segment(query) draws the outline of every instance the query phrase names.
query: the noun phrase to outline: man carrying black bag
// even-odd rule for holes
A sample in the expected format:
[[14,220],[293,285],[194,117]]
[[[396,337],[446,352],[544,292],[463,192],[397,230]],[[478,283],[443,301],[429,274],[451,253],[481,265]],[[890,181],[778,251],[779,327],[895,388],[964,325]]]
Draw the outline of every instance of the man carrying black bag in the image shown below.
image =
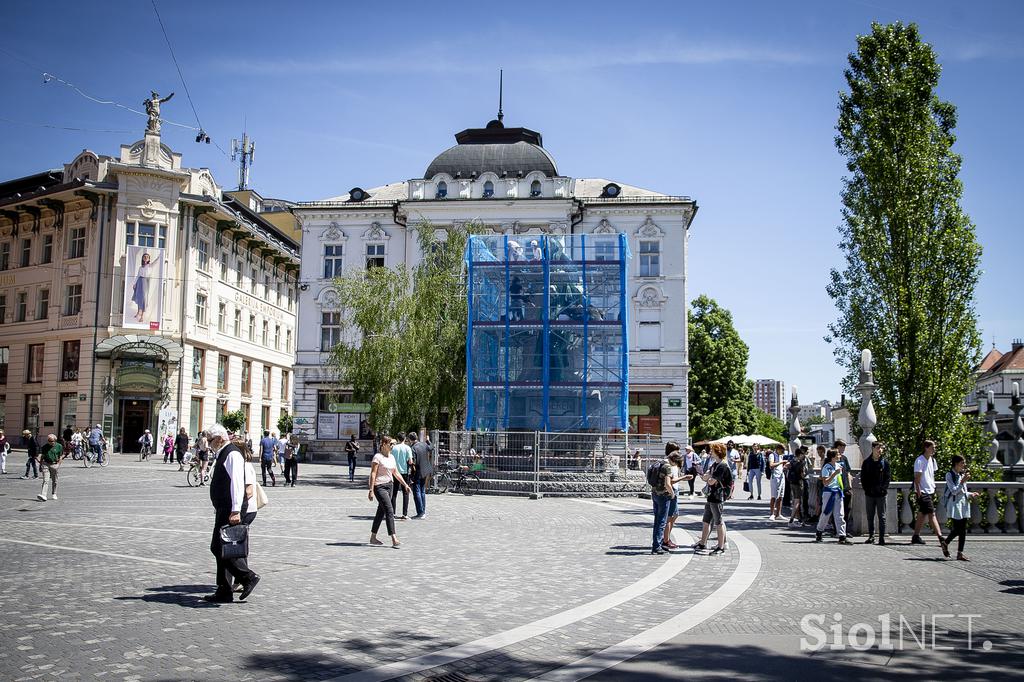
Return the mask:
[[214,454],[213,474],[209,486],[211,499],[216,515],[210,549],[216,558],[217,573],[216,578],[217,588],[215,593],[206,597],[206,601],[217,603],[229,603],[233,601],[231,578],[244,586],[239,599],[246,600],[258,583],[261,577],[249,569],[246,560],[248,549],[246,539],[245,556],[233,558],[224,558],[225,553],[221,530],[223,526],[238,526],[246,513],[248,503],[244,489],[244,458],[238,447],[229,442],[228,434],[224,426],[218,423],[207,429],[208,442]]

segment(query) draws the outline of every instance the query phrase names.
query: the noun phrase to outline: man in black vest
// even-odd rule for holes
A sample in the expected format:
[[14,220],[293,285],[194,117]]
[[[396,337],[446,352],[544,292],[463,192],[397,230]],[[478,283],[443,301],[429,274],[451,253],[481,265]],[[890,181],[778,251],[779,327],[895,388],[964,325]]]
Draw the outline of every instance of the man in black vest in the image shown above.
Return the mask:
[[261,577],[249,569],[245,558],[233,559],[221,559],[220,554],[221,544],[219,528],[225,524],[238,525],[247,511],[248,501],[245,496],[244,477],[244,459],[238,447],[229,442],[227,431],[221,424],[215,424],[207,430],[208,442],[214,454],[213,474],[209,485],[210,493],[216,516],[210,549],[216,558],[217,571],[216,578],[217,588],[215,593],[206,597],[207,601],[218,603],[229,603],[233,601],[231,578],[243,586],[239,599],[246,600],[258,583]]

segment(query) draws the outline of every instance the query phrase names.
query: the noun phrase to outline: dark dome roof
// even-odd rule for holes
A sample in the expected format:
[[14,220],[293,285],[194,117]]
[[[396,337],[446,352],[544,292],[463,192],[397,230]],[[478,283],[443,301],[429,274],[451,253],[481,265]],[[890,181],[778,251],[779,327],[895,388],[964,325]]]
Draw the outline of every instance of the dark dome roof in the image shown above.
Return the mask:
[[485,128],[464,130],[456,135],[458,144],[439,154],[429,165],[424,176],[427,180],[440,173],[467,178],[487,172],[493,172],[500,176],[506,174],[514,177],[538,170],[548,177],[557,176],[555,161],[543,147],[541,134],[525,128],[506,128],[499,122],[493,121]]

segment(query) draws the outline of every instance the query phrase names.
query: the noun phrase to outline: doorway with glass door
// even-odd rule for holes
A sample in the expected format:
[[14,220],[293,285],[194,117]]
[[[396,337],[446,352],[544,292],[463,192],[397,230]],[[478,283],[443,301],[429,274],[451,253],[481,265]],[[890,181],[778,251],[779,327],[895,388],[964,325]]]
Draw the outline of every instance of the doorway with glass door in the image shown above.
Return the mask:
[[[125,453],[138,453],[141,449],[140,439],[146,429],[152,429],[152,401],[148,399],[123,398],[119,401],[121,452]],[[157,439],[154,434],[154,445]]]

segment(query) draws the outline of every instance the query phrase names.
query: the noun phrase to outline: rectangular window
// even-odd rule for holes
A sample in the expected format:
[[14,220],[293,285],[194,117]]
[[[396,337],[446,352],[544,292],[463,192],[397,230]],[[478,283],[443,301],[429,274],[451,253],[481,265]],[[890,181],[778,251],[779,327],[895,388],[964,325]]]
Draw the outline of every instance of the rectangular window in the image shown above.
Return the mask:
[[[594,246],[594,254],[593,259],[597,261],[614,261],[618,260],[618,245],[617,240],[610,238],[596,238]],[[590,259],[589,248],[588,250],[588,259]]]
[[227,307],[225,303],[219,303],[218,310],[218,331],[221,333],[225,333],[226,329],[226,311]]
[[234,314],[233,329],[235,337],[240,338],[241,336],[241,316],[242,318],[241,310],[235,308]]
[[276,304],[280,307],[282,300],[282,288],[283,286],[280,282],[277,286],[276,297]]
[[37,320],[41,320],[48,319],[49,302],[50,294],[49,289],[41,289],[38,298],[38,305],[36,317]]
[[251,361],[243,360],[242,362],[241,377],[241,390],[243,394],[248,395],[251,393],[251,369],[252,365]]
[[53,234],[43,235],[43,242],[41,258],[41,264],[48,264],[52,262],[53,248]]
[[264,277],[263,294],[263,298],[269,302],[269,298],[271,289],[271,278],[269,274],[265,274]]
[[236,281],[235,283],[237,288],[241,289],[243,285],[243,266],[240,258],[237,262],[236,277]]
[[262,430],[271,430],[270,419],[270,406],[261,406],[261,416]]
[[65,303],[65,316],[70,316],[77,315],[81,312],[82,302],[82,284],[74,284],[66,286]]
[[207,309],[208,297],[204,294],[197,294],[195,311],[196,323],[201,326],[207,326]]
[[31,253],[32,239],[26,238],[21,240],[20,268],[29,267],[31,263]]
[[366,244],[366,269],[369,269],[373,267],[383,267],[385,263],[384,252],[385,244]]
[[644,240],[640,242],[640,277],[656,277],[660,276],[660,254],[659,256],[660,243],[657,241]]
[[262,346],[269,346],[269,322],[264,319],[262,329]]
[[9,362],[9,347],[0,347],[0,385],[7,385]]
[[226,414],[228,410],[227,405],[227,401],[223,400],[217,400],[217,418],[220,419]]
[[217,389],[220,391],[227,391],[229,378],[229,359],[227,355],[220,354],[218,357],[217,380]]
[[225,255],[220,262],[220,280],[226,282],[228,277],[228,268],[227,259]]
[[286,343],[285,352],[291,352],[292,346],[292,333],[290,329],[286,331]]
[[6,394],[0,394],[0,429],[6,428],[6,401],[7,397]]
[[16,303],[15,322],[25,322],[27,315],[27,292],[18,292],[16,295]]
[[193,348],[192,385],[201,387],[205,385],[205,349]]
[[190,433],[194,434],[199,432],[203,427],[204,423],[203,414],[203,400],[200,396],[191,398],[190,411]]
[[661,414],[662,394],[657,392],[630,392],[628,397],[629,411],[629,431],[641,434],[661,434],[662,412]]
[[638,346],[638,350],[659,350],[661,345],[660,333],[661,329],[660,322],[654,321],[639,321]]
[[85,227],[76,227],[69,230],[68,245],[68,259],[82,258],[85,253]]
[[7,298],[5,294],[0,294],[0,324],[4,324],[6,320],[6,316]]
[[324,279],[330,279],[342,275],[343,261],[343,245],[325,245],[324,270]]
[[274,334],[274,350],[280,350],[280,332],[281,328],[280,325],[275,325]]
[[80,349],[80,340],[63,341],[62,349],[61,381],[77,381],[79,377]]
[[271,367],[266,365],[262,366],[262,397],[267,399],[271,398]]
[[40,409],[41,397],[39,394],[25,395],[25,417],[26,427],[34,432],[38,432],[40,425]]
[[197,243],[198,265],[199,270],[206,272],[208,271],[210,258],[209,253],[209,244],[206,240],[200,239]]
[[341,312],[322,312],[321,335],[321,352],[328,352],[340,341],[341,331]]
[[9,269],[10,265],[10,252],[11,246],[9,242],[0,243],[0,271],[5,271]]
[[126,241],[128,245],[133,245],[165,248],[167,229],[165,225],[158,228],[155,224],[142,224],[128,223],[126,226]]
[[256,325],[256,318],[254,315],[250,315],[249,319],[248,332],[248,341],[255,343]]
[[294,308],[294,299],[295,297],[293,288],[290,285],[287,289],[287,309],[290,313]]
[[290,372],[287,370],[282,370],[281,389],[281,393],[280,398],[283,403],[288,401],[289,388],[290,380]]
[[77,409],[78,397],[76,393],[61,393],[59,397],[59,421],[58,426],[70,427],[75,428],[77,420]]
[[256,269],[252,268],[250,272],[251,272],[250,285],[250,293],[255,296],[257,292],[258,274]]
[[41,382],[43,379],[45,351],[45,344],[32,344],[28,346],[27,382]]
[[244,425],[242,430],[244,434],[249,431],[249,426],[251,422],[251,407],[250,403],[241,403],[241,409],[243,413],[244,417]]

